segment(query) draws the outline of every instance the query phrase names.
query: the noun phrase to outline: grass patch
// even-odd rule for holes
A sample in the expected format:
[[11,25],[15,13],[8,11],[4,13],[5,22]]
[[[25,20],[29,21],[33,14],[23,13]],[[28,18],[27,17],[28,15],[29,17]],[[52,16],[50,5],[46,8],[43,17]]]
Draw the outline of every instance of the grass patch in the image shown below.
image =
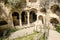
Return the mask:
[[44,35],[42,35],[39,40],[44,40]]
[[60,33],[60,24],[57,24],[56,29],[56,31]]
[[9,33],[16,32],[18,30],[16,29],[11,29],[7,32]]
[[10,35],[10,34],[18,30],[16,29],[9,29],[7,32],[6,37],[7,39]]
[[17,31],[17,29],[9,29],[7,32],[6,36],[5,37],[1,37],[0,39],[5,40],[9,40],[9,38],[7,38],[11,35],[10,34]]

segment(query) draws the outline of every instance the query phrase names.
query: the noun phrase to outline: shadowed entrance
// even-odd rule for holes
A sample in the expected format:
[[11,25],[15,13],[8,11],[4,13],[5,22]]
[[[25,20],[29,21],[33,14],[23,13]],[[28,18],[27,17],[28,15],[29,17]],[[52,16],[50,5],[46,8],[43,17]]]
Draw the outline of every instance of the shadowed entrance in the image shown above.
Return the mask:
[[32,23],[36,21],[37,20],[37,16],[34,11],[31,11],[30,14],[30,23]]
[[27,12],[25,11],[23,11],[21,15],[22,25],[28,24],[27,23],[28,20],[27,19]]
[[19,24],[19,14],[16,12],[15,11],[12,15],[13,19],[13,22],[14,26],[18,26]]

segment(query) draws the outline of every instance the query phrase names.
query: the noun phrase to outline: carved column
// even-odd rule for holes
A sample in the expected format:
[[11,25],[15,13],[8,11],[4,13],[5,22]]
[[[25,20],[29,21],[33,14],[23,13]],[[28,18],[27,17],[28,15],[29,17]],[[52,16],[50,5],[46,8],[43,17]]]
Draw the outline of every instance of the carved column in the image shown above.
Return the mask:
[[27,12],[27,14],[28,20],[27,18],[28,22],[28,27],[30,25],[29,18],[29,12]]
[[20,28],[22,25],[21,16],[21,12],[19,18],[20,16]]

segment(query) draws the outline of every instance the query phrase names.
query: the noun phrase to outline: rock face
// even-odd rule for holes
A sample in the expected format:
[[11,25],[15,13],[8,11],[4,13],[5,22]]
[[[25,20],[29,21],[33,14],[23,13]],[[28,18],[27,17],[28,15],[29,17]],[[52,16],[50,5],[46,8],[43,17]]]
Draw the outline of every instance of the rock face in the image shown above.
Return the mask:
[[[55,21],[59,22],[57,24],[59,24],[60,23],[60,16],[59,16],[60,14],[59,13],[60,13],[60,0],[0,0],[0,18],[2,18],[2,20],[4,20],[4,22],[2,22],[2,24],[1,24],[0,27],[1,27],[0,30],[5,30],[5,29],[8,29],[13,27],[13,28],[16,28],[16,29],[23,29],[23,30],[20,30],[14,33],[13,33],[14,35],[11,35],[11,37],[15,38],[15,37],[18,37],[18,36],[23,36],[27,34],[30,34],[33,33],[34,27],[36,29],[36,31],[38,31],[39,32],[42,26],[44,28],[46,25],[48,28],[50,28],[50,29],[55,29],[55,26],[54,25],[56,25],[56,22]],[[56,9],[57,7],[54,6],[52,9],[51,8],[53,5],[58,5],[59,8],[58,9]],[[33,28],[29,28],[33,26]],[[7,25],[5,25],[5,22]],[[12,15],[14,14],[15,16]],[[16,15],[17,13],[18,15]],[[54,20],[55,18],[56,20]],[[54,21],[52,21],[52,20],[54,20]],[[17,34],[17,36],[15,34]],[[15,37],[12,36],[15,36]],[[41,9],[43,9],[41,10]],[[53,9],[55,9],[53,10]],[[53,12],[53,11],[55,11]],[[15,13],[15,12],[17,12]],[[39,20],[39,19],[41,19]],[[51,19],[53,19],[51,20]],[[41,25],[41,24],[43,24]],[[11,26],[13,26],[11,27]],[[1,28],[3,28],[1,29]],[[58,14],[58,15],[57,15]],[[0,19],[1,20],[1,19]],[[51,21],[52,21],[52,22]],[[1,23],[1,22],[0,23]],[[53,22],[54,22],[54,23]],[[3,23],[4,23],[4,24]],[[2,24],[3,24],[3,25]],[[2,25],[2,26],[1,25]],[[43,30],[43,29],[42,29]],[[31,31],[31,32],[30,32]],[[25,33],[24,32],[25,32]],[[17,33],[18,33],[18,34]],[[22,34],[22,35],[21,35]]]
[[5,25],[9,24],[5,21],[0,21],[0,27],[1,29],[0,30],[4,30],[3,29],[8,27],[6,26],[2,26]]
[[9,37],[10,40],[20,37],[23,37],[30,34],[34,33],[34,27],[30,27],[32,28],[28,28],[17,31],[11,34]]
[[40,6],[43,6],[47,9],[51,8],[49,7],[55,4],[58,4],[59,6],[60,1],[58,0],[43,0],[45,1],[40,0]]
[[[60,13],[60,12],[57,12],[58,10],[56,10],[56,12],[52,12],[52,10],[50,9],[52,6],[56,4],[57,5],[60,6],[59,4],[59,2],[58,2],[59,0],[44,0],[43,2],[42,0],[34,0],[34,2],[32,2],[32,0],[30,1],[30,0],[28,1],[28,0],[22,0],[22,1],[19,1],[19,0],[13,0],[13,1],[10,0],[10,1],[8,0],[6,3],[6,4],[4,3],[6,1],[0,3],[1,7],[3,10],[2,10],[3,12],[2,13],[5,19],[4,20],[6,20],[8,22],[9,25],[13,26],[13,27],[16,27],[16,28],[19,27],[19,28],[24,28],[27,27],[28,28],[28,27],[31,27],[31,25],[36,25],[33,23],[39,20],[39,18],[37,17],[42,16],[41,20],[43,23],[42,24],[44,25],[46,23],[46,25],[51,27],[52,26],[52,29],[54,28],[52,23],[50,23],[50,21],[51,19],[56,18],[58,22],[59,21],[60,22],[59,20],[60,19],[58,15],[56,15],[56,13]],[[18,22],[15,22],[16,20],[15,21],[12,15],[13,13],[15,14],[14,12],[16,12],[18,15],[16,15],[16,18],[18,20]],[[43,11],[43,12],[41,12],[41,8],[44,8],[46,12]],[[16,24],[16,23],[20,25],[16,25],[16,26],[14,24]],[[26,24],[21,24],[27,22]],[[18,17],[20,18],[18,19]],[[24,19],[24,20],[21,20]],[[32,22],[29,22],[32,21]],[[20,3],[22,3],[20,4]],[[35,11],[35,10],[37,10]],[[24,13],[23,12],[24,11]],[[22,15],[24,15],[22,16]],[[34,21],[34,20],[36,20]],[[5,16],[4,15],[5,15]],[[18,16],[19,15],[19,16]],[[53,16],[54,15],[54,16]],[[38,23],[37,24],[38,24]]]

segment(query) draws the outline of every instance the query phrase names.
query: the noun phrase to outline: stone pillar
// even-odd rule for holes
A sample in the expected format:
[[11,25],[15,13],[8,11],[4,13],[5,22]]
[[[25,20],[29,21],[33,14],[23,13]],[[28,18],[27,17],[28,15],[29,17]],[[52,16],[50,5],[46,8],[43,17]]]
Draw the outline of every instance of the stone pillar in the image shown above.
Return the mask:
[[29,12],[27,12],[27,18],[28,16],[27,22],[28,20],[28,27],[30,25],[29,18]]
[[46,26],[49,26],[49,15],[46,15]]
[[39,19],[38,18],[40,14],[40,11],[37,11],[37,15],[36,13],[37,17],[37,22]]
[[46,24],[46,17],[44,15],[43,20],[45,26]]
[[21,12],[19,18],[20,16],[20,28],[22,25],[21,16]]

